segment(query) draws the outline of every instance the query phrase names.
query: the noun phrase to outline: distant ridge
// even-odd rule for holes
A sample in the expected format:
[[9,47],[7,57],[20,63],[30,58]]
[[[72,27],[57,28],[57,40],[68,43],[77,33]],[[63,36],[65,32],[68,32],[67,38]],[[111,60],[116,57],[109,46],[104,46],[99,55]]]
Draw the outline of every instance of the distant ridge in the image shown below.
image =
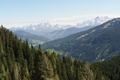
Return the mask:
[[[26,32],[39,36],[42,36],[48,38],[49,40],[53,40],[61,38],[63,38],[72,34],[73,34],[83,31],[87,30],[103,23],[109,20],[111,18],[104,16],[106,17],[99,17],[99,16],[94,18],[81,22],[80,22],[75,25],[63,25],[55,24],[57,25],[52,25],[49,23],[43,23],[36,25],[32,25],[20,27],[12,27],[10,30],[17,32],[17,31],[19,32],[20,30]],[[46,42],[45,40],[44,42]]]

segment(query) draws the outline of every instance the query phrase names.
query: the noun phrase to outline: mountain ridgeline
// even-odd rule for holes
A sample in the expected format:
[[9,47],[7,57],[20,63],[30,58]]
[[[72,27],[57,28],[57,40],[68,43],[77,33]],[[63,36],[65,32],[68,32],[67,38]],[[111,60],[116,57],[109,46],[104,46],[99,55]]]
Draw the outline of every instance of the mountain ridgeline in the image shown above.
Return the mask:
[[[14,32],[18,36],[24,39],[26,39],[31,43],[35,44],[36,45],[42,43],[40,44],[45,43],[52,40],[63,38],[69,36],[69,35],[84,31],[94,27],[103,23],[109,20],[110,20],[110,18],[105,16],[103,17],[99,17],[99,16],[92,19],[88,20],[86,20],[82,22],[81,21],[74,25],[62,25],[58,24],[52,25],[49,23],[42,23],[35,25],[31,25],[20,27],[13,27],[9,29]],[[39,37],[39,41],[38,42],[38,37],[36,40],[37,35]],[[36,37],[33,37],[34,36]]]
[[0,80],[120,80],[120,58],[119,56],[112,59],[108,61],[99,62],[91,64],[87,62],[82,62],[78,60],[70,58],[71,57],[62,57],[57,54],[54,52],[49,52],[43,51],[40,47],[38,48],[33,47],[32,45],[30,46],[27,41],[22,41],[24,40],[19,39],[10,31],[1,26],[0,29]]
[[116,56],[120,54],[120,18],[114,18],[116,19],[109,20],[109,21],[102,24],[86,31],[80,32],[69,36],[64,38],[52,41],[44,44],[43,47],[47,49],[49,49],[50,48],[60,52],[65,53],[65,55],[69,55],[81,60],[92,61],[92,62],[95,61],[102,61],[110,59],[114,56]]

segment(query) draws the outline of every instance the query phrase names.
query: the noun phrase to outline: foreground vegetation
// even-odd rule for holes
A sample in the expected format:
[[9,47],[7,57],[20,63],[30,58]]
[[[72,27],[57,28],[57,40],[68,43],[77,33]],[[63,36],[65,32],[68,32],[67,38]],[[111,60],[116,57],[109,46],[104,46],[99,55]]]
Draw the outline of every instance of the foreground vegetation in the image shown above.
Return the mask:
[[35,48],[31,45],[29,45],[27,41],[22,41],[22,40],[17,38],[13,33],[1,26],[0,29],[0,80],[120,80],[120,57],[113,58],[112,60],[101,62],[94,63],[92,64],[73,59],[69,57],[62,57],[58,55],[54,52],[46,52],[42,51],[40,47],[39,48]]

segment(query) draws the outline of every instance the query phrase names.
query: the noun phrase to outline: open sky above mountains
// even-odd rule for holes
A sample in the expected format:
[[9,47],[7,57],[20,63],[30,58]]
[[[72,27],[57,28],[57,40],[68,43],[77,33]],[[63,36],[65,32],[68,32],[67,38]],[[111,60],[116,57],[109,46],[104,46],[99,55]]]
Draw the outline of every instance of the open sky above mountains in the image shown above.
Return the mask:
[[119,0],[1,0],[0,3],[1,3],[0,8],[0,24],[2,24],[10,27],[11,26],[15,26],[27,24],[34,24],[42,22],[48,22],[56,24],[73,24],[78,22],[79,21],[87,19],[92,17],[99,16],[119,17],[120,11],[119,12],[120,6],[119,4],[120,2]]

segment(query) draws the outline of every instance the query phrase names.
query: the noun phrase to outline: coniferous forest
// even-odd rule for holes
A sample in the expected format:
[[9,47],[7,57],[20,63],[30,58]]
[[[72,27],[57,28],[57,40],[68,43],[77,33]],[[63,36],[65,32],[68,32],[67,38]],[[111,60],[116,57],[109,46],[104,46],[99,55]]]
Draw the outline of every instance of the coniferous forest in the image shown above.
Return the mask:
[[38,48],[34,47],[27,42],[22,40],[16,36],[10,31],[2,26],[0,28],[0,80],[120,80],[120,57],[114,57],[113,59],[105,61],[93,63],[86,62],[74,59],[73,59],[70,57],[63,57],[59,55],[55,52],[51,52],[43,51],[40,46]]

